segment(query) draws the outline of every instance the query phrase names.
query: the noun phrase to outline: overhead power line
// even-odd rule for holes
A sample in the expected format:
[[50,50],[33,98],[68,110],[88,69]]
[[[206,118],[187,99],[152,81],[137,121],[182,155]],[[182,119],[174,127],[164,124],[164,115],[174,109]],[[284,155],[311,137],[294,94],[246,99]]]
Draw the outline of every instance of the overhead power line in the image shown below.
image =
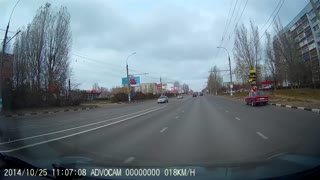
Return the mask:
[[[234,27],[232,31],[229,33],[232,35],[231,33],[234,33],[240,21],[245,10],[247,6],[248,0],[246,0],[245,4],[239,17],[237,21],[235,22],[237,22]],[[227,43],[225,44],[228,44],[230,40],[230,38],[229,38]]]
[[[227,29],[228,32],[229,25],[231,24],[231,23],[234,13],[235,10],[238,3],[238,0],[236,0],[235,6],[234,6],[231,17],[226,29]],[[225,38],[225,34],[222,39],[223,42]],[[222,41],[221,45],[223,43]]]
[[260,37],[254,44],[257,44],[262,38],[273,23],[274,22],[282,7],[285,1],[286,0],[283,0],[279,8],[274,16],[274,17],[267,28],[264,32]]
[[[73,54],[75,56],[88,60],[94,62],[102,64],[111,65],[115,67],[116,68],[121,68],[121,70],[115,69],[108,67],[108,69],[112,70],[118,73],[121,73],[122,75],[122,70],[125,69],[125,66],[118,65],[110,63],[104,62],[104,61],[91,58],[87,57],[88,56],[81,55],[77,53],[70,53]],[[145,76],[153,79],[157,79],[157,81],[161,75],[160,74],[161,73],[151,72],[154,74],[159,74],[159,76],[159,77],[152,76],[148,75],[150,76],[143,75]],[[136,70],[130,69],[128,69],[132,72],[139,73],[143,73],[141,72]],[[115,74],[111,75],[111,76],[115,77],[119,77],[121,75],[113,75]],[[104,66],[99,66],[102,68],[106,69],[106,67]],[[173,81],[177,81],[172,79],[167,78],[165,78]],[[74,60],[77,62],[78,62],[78,60]],[[110,75],[110,72],[109,73]]]
[[[227,19],[226,23],[224,27],[223,34],[222,32],[222,37],[223,39],[224,35],[224,34],[226,30],[227,25],[229,21],[231,11],[233,2],[233,0],[232,0],[229,8]],[[222,40],[221,38],[221,42]]]

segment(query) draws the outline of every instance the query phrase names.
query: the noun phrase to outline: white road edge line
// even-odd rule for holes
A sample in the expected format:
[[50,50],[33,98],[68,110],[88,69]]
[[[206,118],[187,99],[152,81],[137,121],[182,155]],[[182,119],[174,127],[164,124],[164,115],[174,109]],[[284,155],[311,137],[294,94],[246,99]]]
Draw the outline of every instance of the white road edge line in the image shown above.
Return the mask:
[[136,157],[128,157],[124,162],[124,163],[128,163],[132,162],[135,158]]
[[236,117],[235,118],[236,120],[240,120],[240,118]]
[[151,109],[157,109],[155,108],[148,108],[150,109],[146,109],[141,111],[136,112],[121,116],[101,121],[99,121],[97,122],[84,125],[75,127],[62,130],[52,132],[38,135],[28,137],[19,139],[16,139],[9,142],[0,142],[0,145],[12,143],[25,140],[31,139],[44,136],[55,134],[68,131],[85,127],[93,125],[102,123],[113,120],[128,116],[142,112],[147,111]]
[[165,127],[159,132],[163,133],[168,127]]
[[269,138],[265,136],[260,132],[256,132],[258,135],[264,139],[268,139]]
[[141,115],[147,114],[152,112],[166,107],[167,106],[163,106],[156,109],[151,110],[140,114],[123,119],[118,121],[107,124],[93,128],[85,130],[71,134],[55,138],[44,141],[42,141],[35,143],[27,145],[12,149],[6,150],[0,150],[1,153],[7,153],[23,149],[30,147],[31,147],[43,144],[54,141],[67,138],[70,137],[81,134],[95,130],[100,129],[104,127],[110,126],[122,122],[132,119],[136,117],[143,116]]

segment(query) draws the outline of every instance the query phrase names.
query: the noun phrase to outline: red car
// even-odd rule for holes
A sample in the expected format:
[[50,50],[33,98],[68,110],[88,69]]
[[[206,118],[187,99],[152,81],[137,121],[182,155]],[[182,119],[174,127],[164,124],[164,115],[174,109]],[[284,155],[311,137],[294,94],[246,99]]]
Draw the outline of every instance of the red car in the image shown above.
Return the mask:
[[252,91],[254,92],[250,92],[248,96],[245,99],[245,101],[247,105],[250,104],[253,106],[260,104],[266,105],[267,104],[269,99],[268,96],[265,95],[263,91]]

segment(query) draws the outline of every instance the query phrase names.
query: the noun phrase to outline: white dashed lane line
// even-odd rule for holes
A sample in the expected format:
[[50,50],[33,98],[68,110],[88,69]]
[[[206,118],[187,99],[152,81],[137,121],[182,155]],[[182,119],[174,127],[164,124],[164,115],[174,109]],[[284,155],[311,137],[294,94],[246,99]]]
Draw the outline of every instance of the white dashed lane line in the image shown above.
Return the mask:
[[174,117],[177,119],[180,117],[178,116]]
[[240,120],[240,118],[236,117],[235,118],[236,120]]
[[225,113],[226,111],[226,113],[230,111],[226,110]]
[[136,157],[129,157],[123,162],[127,164],[128,163],[132,162],[135,158]]
[[268,137],[267,137],[260,132],[256,132],[260,137],[264,139],[268,139]]
[[159,132],[163,133],[168,127],[165,127]]

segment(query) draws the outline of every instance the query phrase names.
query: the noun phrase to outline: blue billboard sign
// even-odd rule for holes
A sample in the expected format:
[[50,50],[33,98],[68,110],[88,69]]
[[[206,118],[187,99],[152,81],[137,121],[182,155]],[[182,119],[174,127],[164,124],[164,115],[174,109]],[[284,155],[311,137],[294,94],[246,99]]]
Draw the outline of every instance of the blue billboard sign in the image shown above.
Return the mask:
[[[140,85],[140,77],[129,77],[130,83],[131,86],[135,86]],[[128,82],[128,81],[127,77],[123,77],[125,78],[122,78],[122,84],[123,86],[127,86]]]

